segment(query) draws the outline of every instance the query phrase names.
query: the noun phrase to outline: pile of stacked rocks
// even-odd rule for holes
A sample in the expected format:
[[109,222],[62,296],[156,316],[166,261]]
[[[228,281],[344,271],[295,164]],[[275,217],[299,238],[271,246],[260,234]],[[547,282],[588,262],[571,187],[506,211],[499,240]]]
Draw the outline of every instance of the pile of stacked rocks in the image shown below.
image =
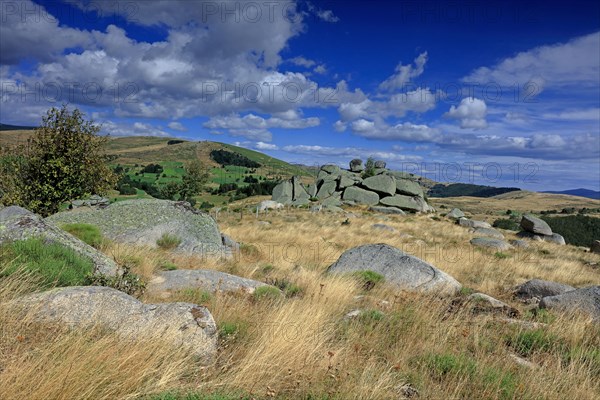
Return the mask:
[[110,206],[110,199],[96,195],[92,195],[89,199],[85,199],[73,200],[70,205],[70,209],[74,209],[82,207],[103,208]]
[[346,170],[334,165],[325,165],[320,169],[315,183],[305,187],[297,176],[283,182],[274,188],[272,196],[273,201],[294,206],[308,205],[312,199],[318,201],[325,207],[338,207],[344,204],[351,205],[366,205],[371,206],[371,211],[402,214],[406,211],[413,212],[433,212],[434,210],[427,202],[422,188],[417,181],[417,176],[403,172],[387,170],[385,162],[381,161],[375,162],[374,176],[363,178],[364,167],[361,159],[355,159],[350,162],[350,168]]

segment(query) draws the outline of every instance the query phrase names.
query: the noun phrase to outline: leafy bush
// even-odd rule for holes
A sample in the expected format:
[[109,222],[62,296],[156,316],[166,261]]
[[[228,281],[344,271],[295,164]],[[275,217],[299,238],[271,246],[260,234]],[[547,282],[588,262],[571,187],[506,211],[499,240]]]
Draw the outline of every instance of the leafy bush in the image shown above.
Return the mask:
[[200,204],[199,208],[203,210],[208,210],[212,209],[215,205],[209,202],[205,201],[204,201]]
[[362,175],[362,178],[365,179],[369,177],[371,177],[375,175],[375,161],[373,157],[369,157],[365,165],[365,169]]
[[[300,286],[286,279],[270,279],[266,282],[275,287],[276,287],[282,291],[286,297],[298,297],[302,295],[304,291]],[[266,269],[263,267],[263,271]]]
[[44,216],[57,212],[61,204],[73,199],[86,197],[92,194],[104,194],[116,184],[117,178],[107,163],[108,159],[103,152],[108,137],[98,135],[100,127],[84,119],[84,114],[77,109],[70,111],[65,104],[62,108],[51,108],[43,118],[41,126],[37,129],[27,147],[0,148],[0,186],[1,201],[6,205],[18,205]]
[[155,174],[159,174],[163,173],[164,169],[161,165],[157,164],[149,164],[143,168],[140,172],[143,173]]
[[179,246],[181,243],[181,239],[177,236],[166,233],[164,233],[156,242],[157,246],[160,248],[164,250],[172,250]]
[[600,218],[581,215],[573,215],[571,216],[557,217],[542,216],[542,219],[548,223],[553,232],[557,233],[563,236],[568,244],[587,247],[591,246],[592,242],[600,237]]
[[61,230],[62,229],[68,232],[89,245],[96,248],[100,248],[104,241],[104,239],[98,227],[90,224],[82,224],[74,223],[72,224],[66,224],[61,226]]
[[246,176],[243,181],[245,183],[259,183],[259,180],[255,178],[252,176]]
[[501,218],[495,220],[492,225],[493,227],[503,229],[515,231],[519,231],[521,229],[519,224],[516,220],[512,219],[507,219]]
[[0,246],[0,265],[6,266],[0,272],[0,276],[8,276],[19,270],[31,273],[40,278],[40,282],[43,287],[61,286],[77,286],[86,284],[88,278],[92,273],[94,268],[91,260],[80,256],[72,250],[58,244],[46,244],[42,239],[33,238],[22,241],[17,241]]
[[224,166],[228,165],[239,166],[250,168],[260,168],[261,164],[251,160],[248,158],[240,154],[231,152],[224,150],[214,150],[210,152],[210,157],[216,162]]
[[521,190],[518,188],[499,188],[495,187],[462,183],[454,183],[449,185],[443,184],[437,184],[430,188],[428,193],[430,197],[444,198],[449,197],[457,197],[466,196],[486,198],[514,191]]

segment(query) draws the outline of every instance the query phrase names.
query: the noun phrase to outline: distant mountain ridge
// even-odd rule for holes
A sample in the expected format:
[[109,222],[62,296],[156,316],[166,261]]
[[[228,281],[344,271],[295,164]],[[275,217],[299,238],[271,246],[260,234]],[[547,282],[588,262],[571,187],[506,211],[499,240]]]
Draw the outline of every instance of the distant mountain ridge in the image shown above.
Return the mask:
[[36,127],[26,126],[19,126],[6,124],[0,123],[0,131],[4,131],[23,130],[32,130],[36,129]]
[[596,191],[588,189],[583,188],[575,189],[561,191],[545,191],[541,193],[562,194],[583,197],[598,200],[600,200],[600,191]]

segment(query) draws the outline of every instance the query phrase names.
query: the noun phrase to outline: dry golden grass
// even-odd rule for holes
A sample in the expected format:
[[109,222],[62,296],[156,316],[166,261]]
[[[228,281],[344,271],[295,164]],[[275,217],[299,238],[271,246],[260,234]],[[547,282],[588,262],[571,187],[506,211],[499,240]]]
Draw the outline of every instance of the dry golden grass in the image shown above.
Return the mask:
[[[301,290],[293,296],[276,298],[220,293],[210,295],[190,290],[173,295],[168,301],[203,302],[211,311],[222,333],[216,364],[199,374],[182,354],[165,354],[157,343],[130,346],[108,336],[33,333],[26,346],[14,339],[29,327],[0,311],[2,338],[0,360],[0,398],[24,398],[40,398],[43,391],[51,394],[45,398],[133,398],[174,388],[182,392],[204,393],[239,393],[228,398],[238,398],[240,393],[256,398],[399,399],[399,387],[407,383],[418,389],[423,399],[477,398],[496,399],[594,399],[600,395],[600,328],[581,316],[542,315],[534,317],[510,296],[511,287],[533,277],[578,285],[600,284],[600,270],[587,264],[598,260],[597,256],[569,246],[532,242],[529,249],[506,251],[504,257],[470,247],[472,235],[467,229],[428,216],[380,217],[356,208],[357,218],[330,214],[314,215],[305,210],[276,212],[259,218],[271,224],[261,226],[253,216],[223,212],[218,218],[222,231],[244,244],[240,255],[233,260],[208,260],[122,245],[111,245],[103,251],[127,262],[147,279],[167,261],[181,268],[214,269],[264,281],[292,284]],[[381,284],[366,293],[354,278],[324,275],[324,270],[348,248],[367,243],[388,243],[426,260],[455,277],[467,287],[490,294],[518,308],[524,320],[549,322],[537,330],[523,325],[506,323],[499,315],[473,315],[468,308],[451,307],[452,300],[397,292]],[[519,351],[537,366],[531,369],[517,365],[510,356]],[[347,312],[359,308],[367,311],[360,317],[347,322],[342,319]],[[1,285],[13,297],[19,286],[6,279]],[[398,232],[377,231],[371,226],[378,222],[394,227]],[[533,348],[521,348],[519,343],[533,335]],[[143,301],[165,301],[146,294]],[[67,385],[67,396],[62,394],[62,385]],[[515,233],[503,232],[511,239]]]
[[495,219],[505,215],[505,213],[508,209],[522,213],[534,211],[538,212],[549,210],[561,210],[564,208],[587,208],[596,209],[600,208],[600,200],[595,200],[574,196],[524,191],[515,191],[496,196],[489,198],[465,197],[435,198],[430,198],[430,203],[440,211],[444,211],[438,207],[442,205],[448,206],[447,211],[455,207],[460,209],[478,219],[486,220],[491,223]]

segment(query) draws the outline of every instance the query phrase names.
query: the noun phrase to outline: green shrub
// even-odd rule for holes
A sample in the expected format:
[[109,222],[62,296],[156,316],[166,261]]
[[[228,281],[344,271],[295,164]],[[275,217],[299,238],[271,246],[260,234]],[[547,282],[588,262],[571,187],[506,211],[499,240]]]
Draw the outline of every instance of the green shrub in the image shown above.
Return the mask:
[[277,288],[272,286],[261,286],[254,291],[253,295],[256,300],[273,300],[280,299],[282,295],[281,291]]
[[179,246],[181,243],[181,239],[174,235],[168,234],[169,233],[164,233],[156,242],[157,246],[162,249],[165,250],[172,250]]
[[358,320],[363,323],[368,324],[373,324],[383,320],[384,316],[384,313],[378,310],[374,309],[368,309],[361,312],[358,317]]
[[277,279],[267,279],[267,283],[281,290],[286,297],[300,297],[304,291],[301,287],[286,279],[281,279],[275,278]]
[[384,276],[376,272],[369,270],[365,270],[363,271],[358,271],[353,273],[352,275],[360,280],[364,290],[370,290],[375,287],[379,283],[385,282]]
[[500,218],[502,219],[497,219],[492,223],[493,227],[503,229],[515,231],[519,231],[521,229],[519,223],[513,219],[508,219]]
[[495,258],[498,259],[506,259],[512,257],[508,254],[500,252],[496,252],[494,255]]
[[46,244],[42,239],[34,238],[0,245],[0,265],[6,266],[0,272],[0,276],[7,276],[19,270],[31,273],[40,278],[41,287],[66,286],[77,286],[86,284],[88,278],[92,273],[94,269],[92,261],[77,254],[72,250],[58,244]]
[[84,224],[74,223],[72,224],[66,224],[61,226],[61,230],[62,229],[68,232],[89,245],[96,248],[100,248],[104,241],[103,237],[98,227],[90,224]]
[[567,243],[576,246],[581,246],[590,247],[593,241],[600,238],[600,218],[581,215],[573,215],[569,216],[557,217],[542,216],[542,219],[548,223],[552,230],[554,232],[562,235]]

